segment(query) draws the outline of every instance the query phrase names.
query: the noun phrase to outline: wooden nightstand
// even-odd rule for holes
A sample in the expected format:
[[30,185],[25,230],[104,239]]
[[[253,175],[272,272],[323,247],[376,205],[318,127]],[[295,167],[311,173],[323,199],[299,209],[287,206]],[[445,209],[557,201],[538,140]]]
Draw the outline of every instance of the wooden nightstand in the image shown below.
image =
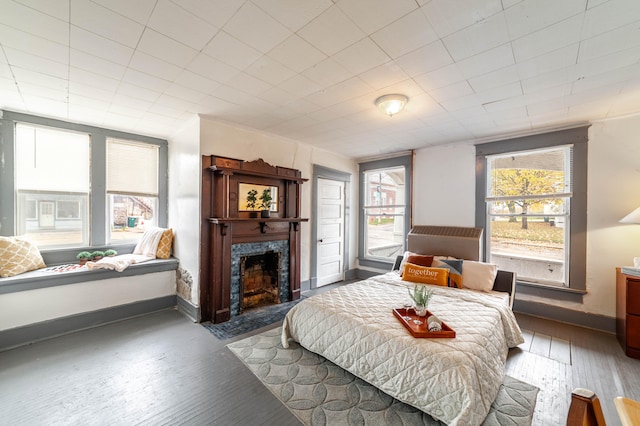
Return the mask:
[[635,358],[640,358],[640,277],[623,274],[620,268],[616,268],[617,277],[616,282],[616,329],[617,337],[621,344],[627,356]]

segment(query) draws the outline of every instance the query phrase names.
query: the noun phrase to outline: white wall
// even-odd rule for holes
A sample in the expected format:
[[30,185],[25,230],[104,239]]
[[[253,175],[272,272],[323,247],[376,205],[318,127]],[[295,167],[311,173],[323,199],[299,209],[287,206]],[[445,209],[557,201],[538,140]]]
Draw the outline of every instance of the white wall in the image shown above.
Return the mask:
[[[615,317],[615,266],[632,265],[634,256],[640,256],[640,225],[623,225],[617,221],[640,205],[640,124],[640,115],[594,123],[589,130],[588,182],[587,269],[587,293],[581,304],[520,294],[516,294],[518,299],[535,301],[583,312]],[[474,226],[475,198],[475,149],[469,143],[420,149],[416,153],[414,164],[414,224],[425,224]]]
[[11,293],[0,295],[0,331],[36,323],[131,303],[158,298],[175,294],[175,270],[120,278],[114,278]]
[[[200,229],[201,155],[215,155],[251,161],[261,158],[271,165],[293,168],[301,171],[303,178],[311,179],[313,171],[313,163],[344,172],[352,173],[351,204],[357,203],[357,163],[344,157],[294,141],[216,121],[203,117],[195,117],[169,139],[169,225],[175,232],[174,253],[180,260],[180,268],[187,270],[192,278],[191,303],[199,306]],[[301,216],[310,220],[301,226],[301,281],[310,279],[311,228],[313,221],[311,214],[311,204],[312,200],[311,181],[302,185],[301,196]],[[350,239],[351,264],[354,268],[357,252],[357,241],[355,232]],[[357,230],[357,216],[352,214],[351,230]]]

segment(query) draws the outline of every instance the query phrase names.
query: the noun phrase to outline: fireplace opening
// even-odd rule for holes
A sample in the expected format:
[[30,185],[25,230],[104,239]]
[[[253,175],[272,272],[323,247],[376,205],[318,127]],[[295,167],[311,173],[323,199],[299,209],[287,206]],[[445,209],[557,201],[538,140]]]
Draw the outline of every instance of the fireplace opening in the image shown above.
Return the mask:
[[245,256],[241,257],[240,264],[240,313],[245,310],[280,303],[280,294],[279,296],[281,270],[280,269],[280,252],[269,251],[262,254]]

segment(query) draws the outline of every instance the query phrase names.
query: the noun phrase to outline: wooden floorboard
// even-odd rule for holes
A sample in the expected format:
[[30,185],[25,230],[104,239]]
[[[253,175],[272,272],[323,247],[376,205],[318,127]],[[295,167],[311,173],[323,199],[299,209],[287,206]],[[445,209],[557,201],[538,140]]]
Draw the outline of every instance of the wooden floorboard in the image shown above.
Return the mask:
[[[152,314],[60,337],[0,353],[0,424],[15,425],[98,424],[121,425],[250,425],[254,424],[295,425],[301,424],[225,346],[248,335],[225,341],[218,340],[203,327],[193,323],[173,309]],[[509,351],[506,367],[507,374],[540,388],[533,421],[534,425],[565,425],[572,389],[579,387],[591,389],[599,396],[608,425],[620,425],[612,398],[624,396],[640,401],[640,360],[627,358],[613,335],[529,316],[516,314],[527,342]]]

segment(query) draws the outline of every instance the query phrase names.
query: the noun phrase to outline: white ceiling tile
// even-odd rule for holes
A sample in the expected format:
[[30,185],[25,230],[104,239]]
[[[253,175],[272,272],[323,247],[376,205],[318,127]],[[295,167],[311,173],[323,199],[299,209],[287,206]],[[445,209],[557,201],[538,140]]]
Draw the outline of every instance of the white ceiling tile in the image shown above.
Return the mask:
[[365,38],[337,53],[333,57],[337,62],[343,66],[353,74],[360,74],[387,62],[391,59],[369,38]]
[[407,79],[385,87],[376,91],[376,96],[372,96],[371,101],[372,101],[377,97],[385,94],[392,93],[400,93],[405,95],[409,97],[410,99],[417,96],[425,95],[426,93],[423,88],[412,79]]
[[123,81],[131,84],[155,91],[162,92],[167,88],[170,82],[165,79],[159,78],[134,69],[128,68],[123,77]]
[[332,55],[361,39],[366,35],[336,6],[332,6],[319,16],[301,29],[296,33],[312,45],[327,55]]
[[59,0],[55,1],[39,0],[16,0],[16,2],[58,19],[68,22],[69,18],[69,0]]
[[619,84],[623,86],[623,83],[629,80],[636,80],[640,79],[640,64],[637,63],[630,66],[618,68],[613,72],[609,72],[605,73],[588,76],[579,79],[573,83],[572,94],[578,93],[583,91],[601,87]]
[[396,63],[410,76],[416,76],[440,68],[453,62],[451,57],[441,41],[437,41],[431,44],[415,50],[396,59]]
[[430,22],[426,17],[421,9],[417,9],[369,36],[392,58],[396,58],[421,47],[436,41],[438,37]]
[[564,0],[560,2],[553,0],[526,0],[504,11],[511,36],[516,39],[544,28],[578,14],[582,16],[586,7],[586,0]]
[[229,21],[223,28],[228,33],[237,39],[251,46],[264,53],[266,53],[279,44],[291,35],[291,31],[257,7],[248,1],[240,9]]
[[559,23],[552,25],[541,30],[527,35],[512,42],[515,57],[518,62],[524,61],[555,50],[575,43],[579,41],[583,23],[583,15],[576,15]]
[[69,25],[68,20],[62,20],[41,12],[19,3],[12,1],[4,1],[2,5],[2,13],[0,13],[0,23],[20,30],[29,34],[47,39],[57,43],[67,43],[69,35]]
[[519,81],[521,77],[519,75],[517,65],[509,65],[509,66],[475,77],[469,79],[468,81],[472,88],[477,92],[486,91],[505,84]]
[[466,81],[462,81],[457,83],[429,91],[429,95],[433,97],[436,101],[441,102],[445,100],[451,99],[462,96],[474,94],[473,90]]
[[283,90],[297,96],[303,97],[322,89],[322,86],[306,77],[301,75],[297,75],[279,84],[278,87]]
[[228,102],[223,99],[212,96],[208,96],[201,101],[197,104],[202,108],[200,114],[215,116],[219,113],[235,106],[235,104]]
[[263,56],[245,70],[246,73],[256,78],[266,82],[272,85],[276,85],[294,76],[296,73],[282,65],[277,61],[266,56]]
[[139,86],[126,82],[121,82],[117,89],[115,97],[120,98],[126,97],[128,99],[133,99],[140,100],[144,101],[148,103],[153,103],[161,96],[162,92],[155,90],[150,89]]
[[469,95],[445,100],[442,102],[440,102],[441,106],[449,113],[455,113],[456,111],[465,110],[471,108],[481,108],[482,104],[480,100],[474,95]]
[[218,60],[201,53],[187,66],[188,70],[207,78],[223,83],[227,81],[239,73],[239,70]]
[[175,83],[171,83],[164,93],[174,98],[177,98],[183,100],[191,102],[189,103],[197,102],[207,96],[207,94],[200,91],[191,89]]
[[75,81],[70,81],[69,86],[69,92],[71,96],[71,94],[80,96],[97,100],[98,101],[110,103],[112,99],[115,94],[115,90],[109,90],[91,85],[85,84]]
[[609,54],[598,58],[585,61],[580,61],[576,66],[576,77],[583,76],[588,76],[610,72],[615,73],[617,68],[623,68],[636,63],[640,60],[640,46],[639,46]]
[[235,88],[225,85],[221,85],[215,89],[210,94],[215,97],[236,105],[240,105],[249,101],[253,96]]
[[67,114],[67,103],[62,100],[54,99],[49,99],[36,96],[31,96],[23,95],[26,106],[29,113],[38,115],[60,117],[66,118]]
[[308,99],[312,102],[323,107],[334,105],[343,101],[361,96],[367,93],[371,92],[371,87],[356,77],[347,80],[310,95]]
[[146,53],[161,60],[180,67],[184,67],[198,54],[197,50],[187,46],[149,28],[146,28],[138,45],[137,51]]
[[81,69],[106,76],[115,79],[120,80],[124,74],[126,67],[122,65],[112,62],[106,60],[89,54],[75,49],[70,49],[70,54],[71,58],[70,63],[72,67]]
[[413,77],[415,81],[422,86],[424,90],[429,91],[454,84],[466,80],[455,63],[453,63],[433,71]]
[[336,4],[341,10],[367,34],[371,34],[414,10],[418,7],[414,0],[395,0],[392,2],[385,0],[339,0]]
[[50,88],[53,90],[65,91],[68,87],[68,80],[65,78],[60,78],[51,76],[38,72],[17,67],[13,67],[12,71],[18,83],[19,89],[23,84],[40,86]]
[[144,29],[144,26],[124,16],[118,14],[90,1],[76,0],[71,0],[71,22],[72,24],[121,44],[132,48],[136,47]]
[[35,36],[5,25],[0,23],[0,46],[9,47],[59,62],[68,62],[68,48],[65,44],[61,44],[41,37]]
[[294,32],[298,30],[334,4],[331,0],[260,0],[255,2],[255,4],[275,19]]
[[68,63],[63,63],[54,61],[27,53],[19,50],[5,47],[4,52],[9,65],[13,68],[17,67],[64,79],[68,79],[68,71],[69,67]]
[[54,100],[58,102],[66,102],[69,93],[65,90],[59,90],[55,88],[47,87],[42,85],[36,84],[29,84],[25,83],[20,85],[20,92],[25,98],[25,100],[30,99],[29,103],[38,98]]
[[301,73],[304,76],[323,87],[328,87],[349,78],[350,74],[346,69],[331,58],[328,58]]
[[297,99],[297,96],[285,91],[278,87],[273,87],[259,94],[258,97],[280,106],[283,106],[292,102]]
[[443,43],[454,60],[458,61],[501,45],[509,41],[509,37],[506,24],[503,13],[498,13],[482,21],[458,31],[442,39]]
[[149,104],[145,104],[143,109],[137,109],[135,104],[127,101],[118,102],[116,99],[110,106],[108,110],[110,113],[125,115],[130,118],[136,118],[138,119],[142,117],[147,109],[152,105]]
[[161,78],[172,82],[181,72],[181,68],[166,61],[156,58],[141,51],[137,50],[133,55],[129,67],[131,68],[159,78]]
[[134,49],[95,34],[78,27],[71,25],[71,31],[70,46],[73,48],[121,65],[128,65],[134,52]]
[[147,26],[161,33],[170,38],[199,51],[209,42],[219,29],[201,18],[200,16],[191,13],[168,0],[158,0]]
[[502,5],[500,0],[461,0],[454,2],[447,0],[433,0],[422,7],[426,15],[429,19],[437,33],[440,37],[444,37],[457,31],[481,21],[493,15],[502,11]]
[[578,59],[580,62],[612,53],[612,52],[625,50],[633,47],[640,46],[640,26],[637,22],[633,24],[624,26],[588,39],[581,41]]
[[467,79],[485,74],[489,72],[497,70],[515,63],[510,43],[503,45],[485,52],[471,57],[461,61],[457,62],[459,68],[461,72]]
[[118,87],[120,80],[108,77],[88,71],[77,68],[70,68],[69,73],[69,80],[82,84],[97,87],[111,91],[115,91]]
[[209,78],[204,77],[198,74],[192,72],[188,70],[183,70],[180,75],[179,74],[173,82],[185,87],[207,94],[213,90],[221,84]]
[[640,18],[640,2],[632,0],[612,0],[587,10],[584,21],[583,34],[583,38],[589,38],[607,31],[633,23],[637,23]]
[[379,66],[373,69],[359,75],[359,77],[374,89],[379,89],[398,82],[405,80],[409,77],[400,66],[393,61],[390,61],[385,64]]
[[481,101],[483,105],[507,99],[519,97],[523,94],[522,88],[520,82],[514,82],[493,88],[490,90],[477,93],[477,98]]
[[325,59],[327,56],[319,50],[297,35],[293,34],[288,38],[269,52],[268,56],[276,60],[290,69],[297,72],[301,72],[310,67]]
[[502,0],[503,9],[506,9],[511,7],[525,0]]
[[223,27],[240,8],[244,4],[246,0],[171,0],[176,4],[195,15],[205,20],[219,28]]
[[229,80],[226,85],[255,96],[271,88],[273,85],[266,82],[258,79],[244,72],[241,72]]
[[[97,3],[106,8],[112,11],[135,21],[143,25],[147,25],[152,12],[156,6],[157,0],[138,0],[134,1],[126,0],[91,0],[95,3]],[[58,1],[50,2],[51,3],[55,3]]]
[[564,47],[526,61],[520,62],[516,64],[521,79],[525,79],[533,77],[537,75],[565,67],[576,63],[576,59],[578,55],[578,50],[579,44],[575,42],[575,44]]
[[261,57],[262,53],[240,41],[223,31],[219,31],[215,36],[206,46],[202,52],[206,54],[238,69],[243,70]]
[[531,78],[522,80],[522,86],[524,93],[530,93],[539,91],[539,90],[571,83],[576,79],[575,70],[575,66],[568,67],[537,75]]

